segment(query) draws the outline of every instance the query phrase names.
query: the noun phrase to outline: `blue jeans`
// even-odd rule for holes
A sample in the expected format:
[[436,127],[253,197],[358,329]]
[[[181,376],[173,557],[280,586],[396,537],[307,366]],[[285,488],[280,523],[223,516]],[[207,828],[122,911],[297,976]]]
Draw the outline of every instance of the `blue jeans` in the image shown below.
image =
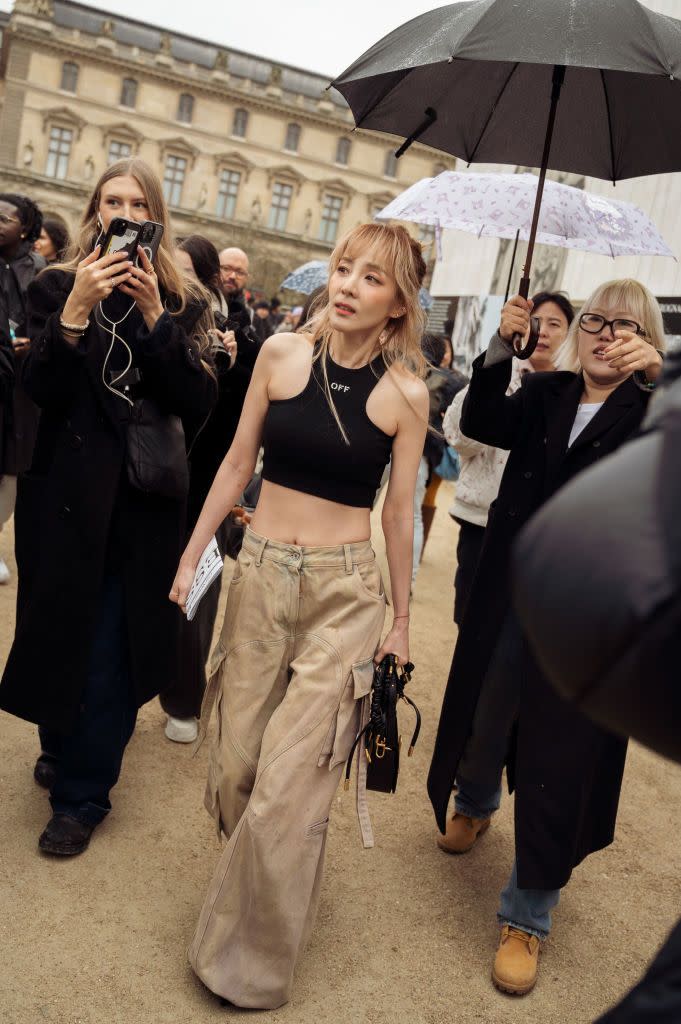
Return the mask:
[[118,780],[124,752],[135,726],[137,709],[131,681],[122,579],[108,575],[103,583],[95,625],[85,686],[81,699],[81,710],[73,733],[65,736],[41,727],[39,731],[42,750],[55,760],[56,780],[51,792],[51,805],[55,813],[64,813],[86,824],[95,826],[101,822],[111,808],[109,793]]
[[[518,885],[517,876],[517,861],[515,861],[506,887],[502,891],[497,917],[501,925],[510,925],[534,935],[543,940],[548,936],[552,922],[551,911],[558,904],[561,890],[520,889]],[[501,782],[495,791],[486,786],[477,785],[459,777],[457,781],[458,790],[455,799],[455,810],[462,815],[477,818],[488,818],[499,808],[501,801]]]
[[429,465],[427,459],[422,455],[418,468],[414,500],[414,529],[413,552],[412,584],[415,580],[419,569],[424,543],[424,530],[422,508],[425,496],[429,471]]

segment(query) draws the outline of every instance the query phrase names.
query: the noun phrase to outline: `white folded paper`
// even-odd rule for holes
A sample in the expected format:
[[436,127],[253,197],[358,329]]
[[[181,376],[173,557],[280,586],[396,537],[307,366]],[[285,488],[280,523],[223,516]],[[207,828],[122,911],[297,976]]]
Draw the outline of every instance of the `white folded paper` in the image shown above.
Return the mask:
[[188,594],[185,609],[187,620],[191,621],[194,617],[199,604],[205,594],[214,581],[219,577],[223,569],[223,559],[214,536],[205,549],[198,563],[193,582]]

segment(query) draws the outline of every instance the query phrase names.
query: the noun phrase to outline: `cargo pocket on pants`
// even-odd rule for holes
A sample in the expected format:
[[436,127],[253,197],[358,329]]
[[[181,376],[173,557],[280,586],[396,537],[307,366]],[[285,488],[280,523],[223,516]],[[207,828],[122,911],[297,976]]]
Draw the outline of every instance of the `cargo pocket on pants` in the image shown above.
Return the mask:
[[329,771],[346,761],[360,727],[362,703],[370,694],[373,677],[374,666],[373,659],[371,658],[352,666],[350,675],[343,692],[337,714],[332,720],[318,762],[320,767],[328,763]]

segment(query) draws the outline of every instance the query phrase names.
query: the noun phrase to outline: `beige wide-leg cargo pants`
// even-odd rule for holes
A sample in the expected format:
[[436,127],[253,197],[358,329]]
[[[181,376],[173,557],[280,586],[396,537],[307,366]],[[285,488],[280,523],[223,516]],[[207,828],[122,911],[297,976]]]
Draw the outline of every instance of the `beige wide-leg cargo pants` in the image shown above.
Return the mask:
[[204,703],[202,731],[217,697],[217,734],[210,761],[205,804],[228,839],[206,895],[188,957],[195,972],[212,991],[240,1007],[274,1009],[289,1000],[295,964],[314,923],[319,896],[330,807],[360,722],[363,700],[370,692],[375,654],[383,627],[386,603],[379,569],[369,542],[332,547],[300,547],[267,540],[248,530],[230,587],[224,625]]

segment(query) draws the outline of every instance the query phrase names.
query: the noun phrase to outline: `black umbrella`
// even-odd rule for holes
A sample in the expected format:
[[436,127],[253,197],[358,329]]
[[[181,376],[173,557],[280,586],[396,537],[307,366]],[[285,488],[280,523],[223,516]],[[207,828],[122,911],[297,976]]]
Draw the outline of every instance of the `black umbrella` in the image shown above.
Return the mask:
[[[469,161],[539,166],[539,185],[520,294],[529,296],[531,262],[547,167],[611,180],[681,170],[681,21],[654,13],[636,0],[464,0],[417,17],[383,38],[332,83],[348,101],[358,127],[407,137],[397,156],[416,140]],[[532,340],[520,354],[529,356],[534,347]]]

